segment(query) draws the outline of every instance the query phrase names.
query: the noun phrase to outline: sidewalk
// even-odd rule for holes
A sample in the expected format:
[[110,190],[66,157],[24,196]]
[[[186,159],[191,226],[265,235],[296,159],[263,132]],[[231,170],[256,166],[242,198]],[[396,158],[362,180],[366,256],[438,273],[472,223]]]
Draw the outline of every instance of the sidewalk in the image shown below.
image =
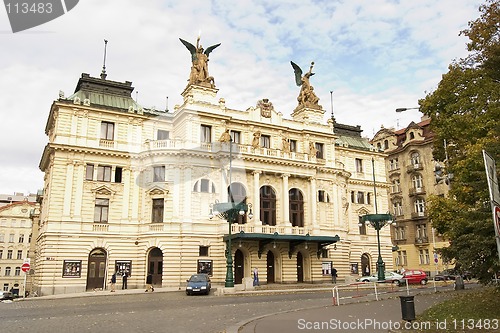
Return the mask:
[[[306,331],[319,332],[347,332],[351,333],[360,332],[410,332],[414,329],[422,328],[428,330],[436,328],[436,322],[420,323],[416,322],[408,323],[402,320],[401,299],[396,295],[392,295],[387,298],[379,301],[364,301],[336,306],[330,305],[272,314],[246,320],[226,329],[226,333],[251,333],[302,332]],[[427,294],[413,293],[414,297],[415,311],[417,316],[430,307],[452,297],[456,292],[451,291]]]

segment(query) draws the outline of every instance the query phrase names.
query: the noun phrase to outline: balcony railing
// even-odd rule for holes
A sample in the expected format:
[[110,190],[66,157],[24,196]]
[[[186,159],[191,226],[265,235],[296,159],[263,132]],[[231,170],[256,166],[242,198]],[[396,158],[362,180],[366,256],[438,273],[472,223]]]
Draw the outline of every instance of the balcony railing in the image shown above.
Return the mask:
[[428,244],[429,242],[429,241],[428,237],[424,236],[426,237],[416,237],[415,240],[415,244]]
[[410,173],[414,171],[421,170],[423,170],[423,164],[421,163],[415,163],[407,166],[407,172]]
[[427,216],[426,213],[427,212],[412,212],[411,214],[411,218],[415,219],[420,218],[425,218]]
[[426,192],[424,187],[420,187],[416,188],[410,188],[409,193],[410,196],[419,195],[424,195]]
[[233,234],[242,232],[247,233],[256,233],[273,234],[277,233],[281,235],[306,235],[308,230],[304,227],[277,226],[271,226],[267,225],[257,226],[249,224],[233,224],[231,230]]

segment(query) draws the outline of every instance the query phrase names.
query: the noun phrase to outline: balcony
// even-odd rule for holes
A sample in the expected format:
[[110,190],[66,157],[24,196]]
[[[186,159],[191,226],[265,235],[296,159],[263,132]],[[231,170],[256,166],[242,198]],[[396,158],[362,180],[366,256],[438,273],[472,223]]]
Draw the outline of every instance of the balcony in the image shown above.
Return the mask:
[[426,218],[426,212],[412,212],[411,214],[411,218],[414,219],[419,219]]
[[407,173],[410,173],[416,171],[423,170],[423,164],[421,163],[413,163],[415,164],[408,165],[407,168]]
[[274,235],[272,234],[287,235],[306,235],[308,232],[305,227],[280,226],[273,226],[267,225],[257,226],[249,224],[233,224],[231,231],[233,234],[238,233],[258,233],[269,234]]
[[410,196],[421,195],[425,195],[426,193],[425,188],[423,187],[419,187],[417,188],[410,188],[409,193]]
[[[143,145],[143,150],[150,151],[162,150],[167,151],[188,150],[216,153],[222,152],[229,153],[229,144],[217,142],[205,143],[191,142],[180,140],[170,140],[148,140]],[[278,158],[303,162],[312,162],[321,164],[325,164],[326,160],[321,158],[317,158],[306,153],[296,152],[285,152],[280,149],[269,148],[265,147],[259,147],[255,148],[249,145],[234,143],[233,146],[233,153],[265,157]]]
[[416,237],[415,240],[415,244],[419,245],[423,245],[425,244],[426,246],[429,242],[429,240],[427,236],[423,236],[425,237]]

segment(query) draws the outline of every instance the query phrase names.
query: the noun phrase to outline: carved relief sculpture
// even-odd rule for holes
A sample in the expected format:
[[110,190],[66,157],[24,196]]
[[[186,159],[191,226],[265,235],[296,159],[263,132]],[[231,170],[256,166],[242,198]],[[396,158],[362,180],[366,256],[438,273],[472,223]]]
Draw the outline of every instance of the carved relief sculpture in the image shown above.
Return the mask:
[[180,40],[186,47],[190,51],[192,60],[192,64],[191,71],[189,79],[189,84],[197,85],[211,88],[215,88],[215,83],[213,77],[209,76],[208,68],[209,54],[216,48],[221,44],[212,45],[205,50],[204,51],[203,46],[199,44],[200,38],[198,36],[196,46],[180,38]]
[[258,131],[253,134],[252,147],[255,148],[259,148],[260,146],[260,141],[261,133],[262,132]]
[[285,136],[283,136],[282,141],[282,151],[288,153],[290,152],[290,144],[288,138]]
[[227,128],[221,136],[219,140],[219,142],[229,142],[231,141],[231,137],[230,135],[229,128],[228,130]]
[[256,106],[261,109],[261,116],[267,118],[271,118],[271,111],[275,110],[273,104],[269,101],[270,100],[266,98],[258,101]]
[[310,84],[309,78],[314,75],[312,71],[315,62],[311,62],[310,70],[302,76],[303,73],[300,67],[291,60],[291,64],[294,70],[295,75],[296,85],[301,87],[299,95],[297,98],[299,104],[297,108],[306,107],[316,109],[322,109],[322,107],[318,104],[319,100],[314,91],[314,88]]

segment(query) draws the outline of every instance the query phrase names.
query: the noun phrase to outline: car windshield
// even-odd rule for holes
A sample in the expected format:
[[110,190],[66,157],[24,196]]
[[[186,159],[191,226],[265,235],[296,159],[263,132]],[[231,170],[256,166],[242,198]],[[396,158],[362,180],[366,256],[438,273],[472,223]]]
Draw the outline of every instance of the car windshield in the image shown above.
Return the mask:
[[203,275],[193,275],[192,277],[191,275],[190,282],[203,282],[207,281],[207,277]]

